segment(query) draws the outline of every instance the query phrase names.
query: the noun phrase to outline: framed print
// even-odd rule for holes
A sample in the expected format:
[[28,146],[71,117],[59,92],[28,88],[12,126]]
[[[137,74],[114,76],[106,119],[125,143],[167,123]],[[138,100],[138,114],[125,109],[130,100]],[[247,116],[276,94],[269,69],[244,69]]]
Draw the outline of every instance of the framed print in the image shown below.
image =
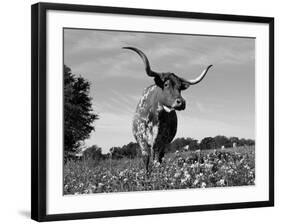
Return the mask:
[[31,215],[34,220],[45,221],[124,216],[257,207],[274,206],[274,18],[142,9],[44,3],[32,5],[32,202]]

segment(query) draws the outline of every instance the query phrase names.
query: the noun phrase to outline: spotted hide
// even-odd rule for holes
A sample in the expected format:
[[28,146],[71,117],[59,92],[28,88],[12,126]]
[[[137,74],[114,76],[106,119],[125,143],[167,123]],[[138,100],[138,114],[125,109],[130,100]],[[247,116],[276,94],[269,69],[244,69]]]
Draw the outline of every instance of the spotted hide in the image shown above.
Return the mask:
[[173,139],[176,133],[177,129],[177,119],[176,112],[173,110],[169,112],[165,111],[162,105],[156,100],[157,92],[163,91],[155,85],[152,85],[145,90],[143,95],[137,107],[136,112],[134,116],[133,123],[133,134],[141,149],[142,154],[147,170],[149,165],[154,160],[161,162],[164,155],[165,146],[170,143]]

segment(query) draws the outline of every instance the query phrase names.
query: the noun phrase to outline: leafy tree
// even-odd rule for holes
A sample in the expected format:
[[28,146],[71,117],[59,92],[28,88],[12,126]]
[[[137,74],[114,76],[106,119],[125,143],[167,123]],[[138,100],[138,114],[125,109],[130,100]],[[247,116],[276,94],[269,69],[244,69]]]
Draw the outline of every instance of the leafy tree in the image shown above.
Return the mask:
[[70,68],[64,65],[64,148],[65,156],[67,156],[68,152],[74,152],[78,150],[82,142],[89,137],[90,133],[94,130],[93,121],[99,118],[93,111],[91,101],[92,100],[89,95],[90,87],[90,83],[85,79],[72,73]]
[[[245,143],[243,145],[252,146],[255,145],[255,141],[251,139],[247,139],[247,140],[245,140]],[[241,144],[242,145],[242,144]]]
[[238,146],[242,146],[249,145],[246,143],[248,143],[246,139],[242,138],[243,139],[239,139]]
[[189,150],[198,150],[199,148],[198,140],[196,140],[192,139],[189,144]]
[[133,142],[131,142],[127,144],[122,146],[123,147],[114,147],[110,148],[110,151],[113,159],[119,159],[127,157],[125,158],[134,158],[140,155],[138,144]]
[[230,137],[229,139],[232,145],[232,143],[238,143],[239,142],[239,138],[237,137]]
[[209,137],[205,137],[205,138],[201,140],[200,145],[200,149],[204,150],[205,149],[215,149],[216,147],[216,143],[214,139],[215,138]]
[[135,158],[137,156],[138,152],[138,144],[136,143],[130,142],[129,144],[125,145],[122,147],[123,155],[128,158]]
[[86,149],[83,153],[83,157],[86,159],[100,160],[103,159],[104,156],[103,156],[101,148],[96,145],[92,145],[92,146]]
[[198,140],[193,139],[189,137],[185,138],[176,138],[173,142],[168,145],[167,150],[169,152],[181,151],[182,150],[188,145],[189,146],[188,149],[191,150],[197,150],[199,148],[198,141]]
[[230,140],[225,136],[219,135],[214,137],[214,142],[215,140],[216,146],[214,147],[218,148],[221,148],[221,146],[224,146],[225,148],[232,147]]
[[120,147],[113,147],[109,149],[111,150],[110,151],[112,158],[113,159],[120,159],[124,157],[122,150],[122,148]]

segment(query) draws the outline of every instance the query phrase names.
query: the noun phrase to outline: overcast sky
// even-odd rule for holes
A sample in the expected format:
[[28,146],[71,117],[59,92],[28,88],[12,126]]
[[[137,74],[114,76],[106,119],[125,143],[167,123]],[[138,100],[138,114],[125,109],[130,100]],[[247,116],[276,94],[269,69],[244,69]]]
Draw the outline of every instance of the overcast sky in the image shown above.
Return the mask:
[[177,112],[178,118],[178,128],[176,137],[190,137],[200,140],[204,137],[222,135],[255,139],[255,40],[246,38],[221,37],[188,35],[164,34],[127,32],[72,29],[64,29],[64,63],[71,68],[73,73],[81,75],[91,82],[91,95],[93,99],[93,108],[100,118],[95,123],[96,130],[86,142],[86,147],[95,144],[101,147],[104,153],[108,152],[109,148],[113,146],[121,146],[135,140],[132,134],[132,119],[138,102],[145,87],[153,84],[153,79],[146,75],[141,58],[135,52],[120,49],[124,46],[133,46],[142,50],[148,57],[153,70],[161,72],[172,72],[186,79],[195,78],[208,64],[214,64],[202,82],[182,92],[182,96],[187,100],[187,108],[183,111]]

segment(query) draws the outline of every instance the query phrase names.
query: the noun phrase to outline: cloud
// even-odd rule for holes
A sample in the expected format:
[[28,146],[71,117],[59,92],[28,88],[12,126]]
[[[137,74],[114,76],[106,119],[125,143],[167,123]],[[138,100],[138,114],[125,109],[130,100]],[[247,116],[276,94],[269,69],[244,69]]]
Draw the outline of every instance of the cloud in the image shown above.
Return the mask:
[[126,51],[120,48],[130,45],[137,47],[144,51],[147,55],[151,63],[152,68],[157,71],[171,71],[175,70],[182,74],[186,74],[187,71],[194,72],[206,65],[213,64],[217,66],[224,65],[235,65],[244,64],[254,59],[254,41],[237,38],[218,37],[159,34],[123,32],[88,30],[69,30],[65,29],[65,63],[72,66],[72,70],[85,74],[102,74],[99,78],[122,77],[128,77],[136,79],[141,79],[144,72],[144,66],[139,56],[133,52]]
[[191,137],[200,140],[205,137],[211,136],[213,137],[217,135],[234,136],[246,138],[250,138],[254,139],[255,137],[254,125],[248,125],[248,123],[240,124],[241,123],[234,124],[236,123],[231,123],[220,121],[222,120],[213,119],[210,117],[206,119],[202,118],[192,117],[187,114],[178,113],[178,126],[177,133],[176,137]]
[[203,104],[198,101],[196,101],[195,104],[198,109],[200,113],[210,113],[211,112],[210,108],[208,108]]
[[133,115],[118,113],[103,112],[105,113],[100,114],[100,119],[96,121],[95,126],[95,132],[92,132],[91,137],[85,141],[85,146],[90,146],[95,144],[102,148],[103,152],[108,152],[111,147],[116,146],[121,146],[130,142],[131,141],[135,141],[132,132],[132,123]]

